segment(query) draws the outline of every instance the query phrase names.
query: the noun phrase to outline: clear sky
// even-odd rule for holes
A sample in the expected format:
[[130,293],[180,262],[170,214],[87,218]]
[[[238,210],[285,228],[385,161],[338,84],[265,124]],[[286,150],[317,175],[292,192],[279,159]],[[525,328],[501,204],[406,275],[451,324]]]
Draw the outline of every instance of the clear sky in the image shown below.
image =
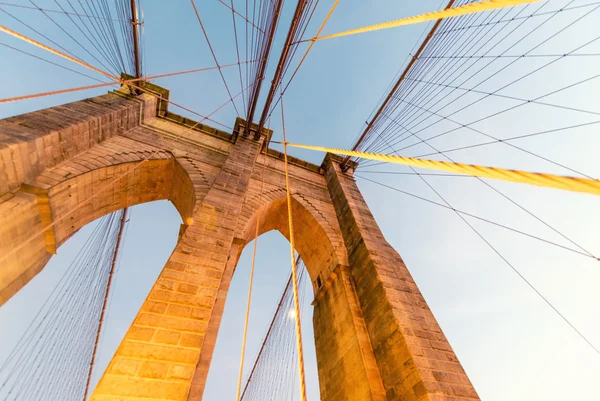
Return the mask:
[[[452,211],[415,199],[360,178],[358,183],[386,238],[402,256],[481,397],[491,401],[594,399],[600,368],[600,357],[489,247]],[[317,43],[285,96],[286,126],[291,141],[348,148],[425,29],[424,24]],[[590,341],[600,348],[600,262],[474,219],[468,221]],[[164,201],[133,208],[98,366],[106,365],[175,243],[180,219],[173,206]],[[146,74],[160,74],[214,65],[189,1],[143,0]],[[600,204],[597,197],[494,181],[495,187],[595,255],[600,255]],[[585,84],[543,99],[547,102],[595,112],[585,114],[533,104],[476,124],[478,130],[502,138],[599,120],[600,80],[591,80]],[[204,398],[209,401],[234,399],[251,249],[246,247],[233,280]],[[428,182],[456,208],[566,246],[570,243],[473,178],[427,177]],[[256,352],[289,271],[287,242],[277,233],[269,233],[259,238],[256,288],[251,319],[248,356]],[[91,84],[96,82],[0,46],[1,98]],[[0,361],[8,353],[51,284],[54,276],[65,266],[89,231],[88,226],[63,246],[44,272],[0,311]],[[594,177],[600,177],[598,125],[591,126],[518,140],[521,147]],[[598,74],[600,45],[596,40],[578,52],[581,56],[565,58],[499,93],[527,100]],[[558,15],[510,54],[519,55],[563,27],[569,27],[536,50],[537,55],[564,54],[600,36],[600,9],[578,20],[595,7],[584,7]],[[384,0],[372,1],[342,0],[325,33],[439,9],[441,0],[406,1]],[[172,100],[206,115],[228,99],[216,70],[155,81],[170,90]],[[573,173],[499,143],[451,153],[454,159],[464,162],[563,174]],[[196,0],[220,64],[236,62],[230,11],[216,0]],[[405,168],[374,165],[356,174],[437,201],[442,202],[417,176],[365,172],[411,172]],[[82,57],[81,49],[38,11],[12,8],[0,6]],[[104,93],[103,89],[0,105],[1,118]],[[542,57],[525,58],[477,89],[492,92],[526,71],[534,71],[549,59]],[[312,294],[306,294],[305,320],[309,400],[318,400],[316,368],[310,323]],[[453,117],[463,124],[513,104],[511,100],[494,98]],[[464,128],[431,143],[443,150],[487,141]],[[552,0],[534,5],[549,10],[596,3],[590,0]],[[0,41],[66,65],[66,62],[1,34]],[[45,40],[0,11],[0,23],[43,41]],[[274,51],[277,56],[294,2],[287,2]],[[321,1],[308,32],[315,32],[333,1]],[[231,126],[236,113],[230,105],[213,116],[218,121]],[[234,94],[241,90],[235,67],[223,71]],[[293,150],[292,154],[320,164],[323,154]],[[454,126],[445,122],[424,131],[426,137]],[[423,145],[410,148],[405,155],[414,156],[431,151]],[[63,15],[52,16],[68,30],[74,29]],[[57,9],[54,0],[35,1],[41,7]],[[280,120],[272,119],[276,140],[281,138]],[[504,66],[508,61],[501,59],[492,68]]]

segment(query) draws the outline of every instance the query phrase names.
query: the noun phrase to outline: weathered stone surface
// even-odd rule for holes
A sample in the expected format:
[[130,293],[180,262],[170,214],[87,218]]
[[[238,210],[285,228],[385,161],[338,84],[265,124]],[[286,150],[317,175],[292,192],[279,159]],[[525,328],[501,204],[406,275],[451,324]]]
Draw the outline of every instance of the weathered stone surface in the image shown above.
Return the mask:
[[[87,223],[117,209],[166,198],[175,205],[184,222],[175,248],[91,397],[93,401],[201,400],[231,280],[243,247],[263,232],[277,230],[289,238],[283,159],[281,153],[262,147],[268,133],[257,140],[204,127],[164,110],[157,118],[157,103],[152,96],[127,97],[120,94],[110,94],[0,121],[0,306],[41,270],[57,247]],[[333,156],[328,156],[322,168],[291,157],[290,174],[296,247],[308,269],[315,294],[314,327],[322,399],[326,401],[351,400],[455,401],[479,399],[398,253],[385,240],[349,172],[343,174]]]
[[[356,286],[356,294],[383,382],[388,400],[416,401],[421,400],[437,400],[478,399],[477,395],[400,256],[386,241],[378,227],[352,176],[341,171],[340,166],[329,157],[326,163],[326,177],[348,252],[350,270]],[[444,371],[439,373],[438,367]]]

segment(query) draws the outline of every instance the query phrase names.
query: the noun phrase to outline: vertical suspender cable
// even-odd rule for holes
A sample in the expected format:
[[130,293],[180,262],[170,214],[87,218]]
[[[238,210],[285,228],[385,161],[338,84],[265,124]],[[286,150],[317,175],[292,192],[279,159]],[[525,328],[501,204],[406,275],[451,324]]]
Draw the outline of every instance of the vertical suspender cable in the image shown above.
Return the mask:
[[117,260],[123,232],[128,212],[128,208],[124,208],[122,215],[116,244],[114,252],[105,295],[99,320],[97,333],[96,336],[91,360],[84,394],[83,401],[87,399],[90,384],[100,338],[108,300]]
[[[275,325],[278,316],[285,301],[287,292],[292,283],[292,276],[290,275],[280,300],[274,314],[260,349],[256,357],[255,362],[251,371],[247,379],[246,384],[239,400],[243,400],[246,393],[251,382],[262,355],[264,352],[271,334]],[[300,262],[300,257],[298,256],[296,260],[296,267]]]
[[237,387],[237,391],[235,400],[239,401],[240,399],[241,388],[244,362],[248,326],[252,292],[254,271],[255,271],[255,265],[257,246],[258,241],[259,221],[259,216],[257,216],[254,244],[253,251],[253,256],[251,265],[251,269],[249,281],[249,287],[247,299],[247,305],[246,310],[242,344],[238,380]]
[[139,23],[138,19],[137,10],[136,0],[131,0],[131,10],[132,18],[131,22],[132,26],[133,42],[134,47],[135,65],[135,70],[136,78],[141,78],[142,74],[141,67],[140,55],[139,44],[139,38],[138,29]]
[[283,97],[281,97],[282,125],[284,156],[285,176],[287,202],[290,250],[292,270],[292,280],[294,296],[295,322],[298,358],[298,369],[301,401],[306,401],[306,389],[303,354],[300,316],[298,283],[297,272],[297,267],[295,261],[295,254],[294,235],[292,211],[291,196],[289,176],[288,158],[287,151],[287,141],[285,127]]
[[[247,303],[243,336],[241,353],[239,371],[236,396],[235,400],[239,401],[240,399],[242,380],[245,354],[249,317],[253,284],[253,279],[255,268],[255,264],[259,232],[260,214],[260,210],[258,210],[256,218],[255,235],[254,240],[253,253],[249,283],[249,287],[247,299]],[[261,179],[262,179],[259,200],[262,196],[264,183],[264,173],[266,164],[263,164]]]

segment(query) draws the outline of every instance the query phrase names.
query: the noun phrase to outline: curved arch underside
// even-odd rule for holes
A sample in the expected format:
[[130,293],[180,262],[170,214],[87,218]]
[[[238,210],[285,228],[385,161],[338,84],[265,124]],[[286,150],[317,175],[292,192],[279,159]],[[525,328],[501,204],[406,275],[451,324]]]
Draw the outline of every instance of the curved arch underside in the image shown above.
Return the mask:
[[[276,229],[289,239],[283,162],[280,153],[263,147],[269,133],[263,132],[258,140],[243,135],[245,121],[237,120],[233,135],[201,125],[194,130],[186,119],[170,114],[149,95],[111,94],[0,121],[0,305],[40,271],[57,247],[85,224],[112,211],[145,202],[168,199],[175,205],[185,223],[176,247],[92,395],[91,401],[125,401],[150,400],[201,401],[229,285],[242,248],[255,237],[257,221],[260,234]],[[457,394],[466,401],[479,399],[398,253],[386,242],[357,187],[351,172],[343,173],[335,156],[328,155],[321,168],[291,157],[290,171],[296,247],[306,264],[315,290],[314,328],[322,400],[452,401]],[[166,118],[157,118],[158,110]]]
[[[325,229],[310,210],[308,205],[299,196],[292,196],[292,212],[294,228],[296,250],[304,262],[314,285],[316,285],[317,277],[321,277],[321,281],[327,280],[328,272],[332,272],[340,264],[347,265],[347,256],[344,248],[340,249],[335,247]],[[258,219],[258,235],[274,230],[279,231],[289,242],[289,233],[287,200],[285,197],[270,201],[254,212],[253,216],[248,221],[240,237],[247,243],[255,239],[257,219]]]
[[[15,207],[0,215],[0,227],[7,231],[16,226],[20,228],[19,236],[1,235],[4,241],[0,247],[0,254],[9,256],[2,261],[1,282],[4,286],[0,291],[0,300],[6,300],[41,270],[58,247],[86,224],[114,211],[142,203],[169,199],[177,209],[184,221],[191,219],[196,196],[190,177],[183,166],[168,153],[126,138],[114,137],[94,148],[42,173],[30,184],[23,185],[9,202]],[[13,251],[24,244],[30,253]],[[31,221],[35,224],[23,224]]]

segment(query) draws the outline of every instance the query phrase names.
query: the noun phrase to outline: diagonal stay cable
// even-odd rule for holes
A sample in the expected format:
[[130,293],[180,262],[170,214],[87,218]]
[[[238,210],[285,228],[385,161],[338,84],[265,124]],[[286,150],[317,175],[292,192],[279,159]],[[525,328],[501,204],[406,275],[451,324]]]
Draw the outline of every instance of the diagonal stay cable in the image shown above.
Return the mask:
[[[442,118],[459,126],[452,130],[446,131],[442,133],[426,139],[420,139],[414,144],[398,149],[399,152],[422,143],[427,144],[433,139],[458,130],[464,128],[499,142],[523,152],[575,173],[593,180],[596,180],[596,178],[560,163],[534,152],[525,149],[519,146],[513,144],[507,141],[503,141],[495,136],[486,133],[478,129],[472,127],[473,122],[467,124],[463,124],[455,120],[448,117],[427,109],[424,110],[434,115]],[[520,103],[522,104],[501,111],[505,112],[509,110],[513,110],[518,107],[529,103],[527,102]],[[409,136],[418,138],[416,131]],[[490,116],[477,120],[477,122],[492,117]],[[421,108],[421,107],[413,104],[414,107]],[[495,113],[496,115],[500,113]]]
[[[502,87],[492,92],[486,92],[485,96],[476,100],[446,116],[435,114],[450,104],[450,103],[434,111],[421,107],[424,112],[437,115],[439,119],[433,123],[416,131],[417,134],[445,119],[451,121],[449,117],[460,112],[484,99],[494,95],[498,92],[539,71],[569,55],[569,52],[552,61],[538,68]],[[575,86],[600,76],[599,74],[583,80],[537,97],[533,99],[527,99],[517,105],[510,107],[473,121],[467,124],[455,123],[460,125],[460,127],[446,131],[425,140],[426,141],[436,138],[465,127],[469,128],[470,125],[477,123],[523,106],[527,104],[535,102],[539,100]],[[572,51],[576,51],[590,44],[599,40],[599,36]],[[401,149],[400,150],[406,149],[415,146],[421,142],[414,144]],[[409,136],[397,142],[400,143],[412,136]],[[476,87],[486,81],[483,81],[475,86]],[[465,95],[465,91],[459,98]],[[486,80],[490,78],[489,76]]]
[[[485,59],[489,58],[498,59],[533,58],[554,58],[563,56],[564,54],[553,53],[555,54],[528,54],[502,55],[504,54],[496,55],[478,55],[476,54],[460,56],[436,56],[422,57],[422,59],[443,59],[447,60],[458,59]],[[578,53],[576,54],[572,54],[569,56],[576,57],[578,56],[583,57],[596,57],[600,56],[600,53]],[[428,83],[424,81],[420,82]],[[464,89],[459,87],[458,89]]]
[[[27,9],[42,11],[53,13],[78,16],[87,18],[92,19],[102,19],[102,17],[99,17],[81,13],[73,12],[69,12],[49,9],[29,6],[24,5],[5,2],[0,2],[0,5],[3,6],[13,7]],[[122,22],[121,20],[117,19],[113,19],[113,21],[117,21]],[[128,22],[130,21],[125,21]]]
[[258,26],[257,26],[245,16],[240,13],[232,6],[231,6],[224,1],[222,0],[217,0],[226,7],[230,9],[233,13],[237,15],[246,21],[246,23],[250,25],[255,29],[259,31],[264,34],[264,31]]
[[[441,61],[427,62],[421,56],[443,54],[466,35],[467,31],[463,31],[450,35],[434,35],[413,67],[410,70],[406,78],[410,78],[427,74],[434,72],[432,79],[436,79],[440,74],[450,76],[461,69],[462,65],[455,66],[458,62],[447,63],[436,71],[435,68]],[[397,100],[406,97],[414,91],[416,87],[411,80],[403,83],[394,94],[389,103],[381,113],[381,115],[390,118],[388,114],[397,110],[402,104]],[[472,34],[469,41],[471,47],[467,47],[464,41],[460,51],[468,51],[481,42],[486,43],[488,35],[494,35],[494,27],[488,26],[484,26],[476,29]],[[382,131],[378,130],[384,123],[384,119],[378,119],[373,125],[372,131],[377,134],[374,139],[371,133],[365,140],[361,147],[371,151],[375,144],[367,145],[375,140],[389,136],[393,127],[389,125]],[[441,24],[441,27],[448,27],[469,25],[475,16],[470,16],[465,19],[445,21]],[[417,101],[416,99],[430,99],[433,91],[426,91],[423,86],[420,90],[416,91],[411,99]],[[405,103],[394,120],[400,119],[405,115],[410,114]],[[490,20],[501,11],[496,11],[484,19],[484,21]],[[466,61],[461,64],[465,65]],[[476,42],[473,38],[477,38]],[[455,68],[453,72],[451,68]]]
[[[570,128],[595,124],[595,122],[579,124],[556,129],[546,130],[534,133],[528,134],[502,139],[496,139],[493,141],[480,144],[476,144],[449,150],[447,151],[452,151],[481,146],[494,143],[505,142],[517,139],[548,133]],[[549,96],[553,95],[595,79],[600,78],[600,74],[598,74],[549,92],[534,99],[526,100],[530,103]],[[476,122],[480,122],[521,106],[521,104],[513,106],[493,114],[464,125],[476,124]],[[424,140],[423,143],[439,137],[443,136],[463,127],[461,123],[461,127],[446,131]],[[400,151],[408,149],[421,143],[422,142],[418,142],[407,146],[397,150]],[[395,119],[391,119],[392,123],[396,124],[408,133],[407,129],[396,121]],[[403,139],[391,143],[393,146],[404,141]],[[427,155],[438,154],[437,153],[428,153]],[[381,164],[379,162],[371,165]]]
[[[120,61],[117,55],[117,52],[114,46],[114,43],[111,39],[111,34],[106,21],[102,19],[97,19],[95,20],[90,20],[90,24],[97,27],[98,36],[102,38],[104,42],[108,52],[112,57],[113,61],[116,65],[117,71],[121,70],[119,67]],[[98,0],[83,0],[86,3],[90,14],[101,15],[101,11],[99,9],[100,5]],[[78,0],[79,3],[85,11],[81,0]]]
[[[494,38],[501,38],[494,45],[487,49],[486,54],[490,52],[498,46],[517,31],[527,20],[524,20],[515,26],[507,33],[502,33],[501,29],[506,29],[511,26],[507,24],[495,33]],[[420,100],[424,98],[425,105],[434,101],[438,104],[452,93],[448,93],[440,99],[436,99],[439,93],[435,90],[425,92],[423,87],[421,90],[422,94]],[[471,68],[475,66],[475,63],[468,65],[466,70],[461,74],[459,69],[466,64],[468,60],[464,60],[454,71],[450,71],[450,76],[447,72],[440,80],[448,81],[454,74],[460,73],[450,82],[453,82],[460,77],[461,78]],[[520,36],[518,40],[504,51],[508,51],[522,41],[549,21],[554,15],[543,21],[526,34]],[[463,83],[475,77],[488,66],[496,60],[492,60],[469,77],[463,81]],[[409,116],[411,119],[406,124],[411,123],[421,116],[423,112],[416,115],[412,112]],[[378,151],[376,146],[371,145],[367,147],[369,151]],[[539,12],[547,4],[542,4],[535,12]],[[454,62],[448,66],[444,67],[445,69],[456,64],[459,60],[454,60]],[[478,50],[482,49],[487,44],[484,40]],[[475,44],[478,44],[484,38],[480,36]],[[421,119],[418,123],[414,124],[416,126],[425,120]],[[472,36],[468,42],[473,42],[474,38]],[[399,143],[405,140],[409,138],[401,138]],[[399,96],[396,96],[396,102],[398,102]],[[520,11],[525,12],[526,7]],[[487,33],[493,32],[488,30]],[[378,136],[382,136],[380,133]]]
[[[479,177],[474,177],[480,182],[511,203],[560,236],[594,259],[600,260],[600,259],[566,235],[526,208],[488,182]],[[456,164],[456,161],[441,151],[428,142],[426,144],[435,151],[438,152],[451,162]],[[389,148],[397,155],[400,155],[393,147],[388,144]],[[416,172],[412,166],[410,166],[412,171]],[[419,139],[421,139],[418,135],[414,135]],[[420,178],[425,181],[423,177]]]
[[[81,33],[92,45],[100,55],[102,55],[110,64],[111,60],[110,57],[106,53],[99,41],[94,36],[85,22],[81,16],[77,16],[80,22],[87,31],[87,33],[83,31],[83,30],[80,26],[63,7],[58,1],[59,0],[54,0],[57,5],[65,12],[65,14],[73,24]],[[106,70],[107,67],[103,65]],[[70,4],[69,0],[66,1]]]
[[[516,79],[496,90],[492,93],[498,92],[544,69],[558,61],[563,59],[571,53],[576,51],[595,42],[600,39],[600,36],[591,40],[556,59],[551,61]],[[473,121],[467,124],[460,124],[461,126],[455,129],[447,131],[425,140],[427,141],[476,123],[522,106],[531,102],[522,102],[521,104],[511,107],[482,118]],[[431,124],[416,131],[418,133],[469,107],[474,104],[479,102],[492,95],[489,94],[457,110],[446,116],[440,116],[438,120]],[[579,18],[568,26],[564,28],[530,50],[531,51],[574,24],[600,7],[600,5]],[[520,59],[517,59],[493,74],[475,86],[477,87],[515,62]],[[542,98],[558,92],[572,86],[569,86],[543,95],[532,100],[536,101]],[[437,113],[449,105],[448,104],[437,109],[432,113]],[[415,146],[421,142],[399,149],[399,151]],[[458,97],[460,98],[466,94],[466,92]],[[514,147],[514,145],[509,145]],[[519,148],[519,150],[524,150]]]
[[[546,106],[571,111],[588,114],[600,115],[600,112],[571,107],[552,103],[542,102],[532,99],[527,99],[519,97],[499,94],[500,93],[489,92],[457,86],[448,85],[440,83],[416,79],[406,79],[408,80],[412,80],[419,83],[423,83],[429,85],[433,85],[455,90],[459,90],[474,93],[493,96],[506,99],[513,100]],[[547,57],[561,57],[564,55],[550,55]],[[600,56],[600,54],[596,55]]]
[[[504,53],[508,51],[529,36],[539,29],[551,20],[556,14],[552,14],[551,16],[543,21],[537,25],[525,35],[520,35],[518,40],[512,44],[508,48],[504,50]],[[501,39],[491,47],[487,49],[486,54],[490,52],[498,46],[505,40],[516,32],[528,19],[522,21],[518,25],[514,27],[506,34],[497,33],[496,36]],[[462,84],[472,79],[480,73],[486,68],[497,60],[492,60],[480,68],[474,73],[464,80]],[[493,76],[507,67],[505,66],[503,69],[495,73],[483,80],[480,84],[482,84],[488,80]],[[436,99],[436,103],[438,104],[444,99],[449,96],[452,92],[447,94],[440,99]],[[424,113],[422,113],[414,117],[408,122],[409,124]],[[536,13],[543,8],[547,3],[543,3],[535,12]],[[450,82],[453,82],[460,77],[461,79],[463,74],[458,75]],[[432,102],[431,96],[427,97],[431,100],[427,100],[426,104]],[[418,123],[414,124],[415,126],[419,124],[425,120],[420,120]],[[476,64],[472,64],[467,70],[474,66]],[[462,98],[460,96],[453,101]],[[438,111],[443,108],[444,107],[439,107]],[[409,138],[403,138],[400,142],[404,140]],[[508,23],[505,28],[509,27]],[[373,150],[371,147],[369,150]],[[431,91],[434,93],[436,91]]]
[[[118,66],[122,64],[118,58],[115,51],[114,44],[111,40],[110,35],[106,29],[108,22],[101,18],[88,20],[88,23],[93,29],[95,33],[95,38],[98,39],[98,43],[102,46],[105,52],[115,66],[117,73],[123,70]],[[101,15],[96,5],[97,0],[93,1],[87,0],[77,0],[77,2],[85,14],[86,13],[100,17]],[[73,10],[76,11],[76,9],[70,0],[66,0]],[[83,5],[87,5],[87,8]]]
[[[444,153],[449,153],[457,151],[470,149],[505,142],[528,138],[568,130],[600,124],[600,119],[595,121],[572,125],[546,130],[506,138],[497,140],[459,147],[450,149],[446,149],[439,151],[424,153],[413,157],[420,158],[438,155]],[[373,167],[387,163],[384,162],[374,162],[367,164],[361,164],[360,167]],[[396,121],[395,124],[399,124]]]
[[[395,144],[399,143],[409,138],[410,138],[410,136],[408,137],[402,138],[396,141]],[[475,74],[468,78],[466,79],[468,80],[470,79],[481,71],[483,70],[481,69],[479,69]],[[555,33],[549,38],[548,38],[541,43],[543,43],[550,39],[551,38],[557,35],[557,33]],[[530,50],[531,51],[540,46],[542,44],[538,44],[537,46]],[[438,103],[443,99],[449,95],[447,95],[440,99],[439,98]],[[429,126],[426,127],[416,132],[420,132],[429,127]],[[514,44],[508,49],[504,50],[507,51],[511,48],[514,47],[515,44]],[[482,81],[479,85],[488,79],[491,77],[487,77],[486,80]],[[549,20],[545,20],[542,24],[546,23]],[[493,46],[492,49],[498,45],[499,44],[497,44]],[[539,25],[534,29],[538,29],[540,25]],[[440,109],[445,107],[448,105],[441,107]],[[459,98],[463,96],[464,94],[460,96],[459,97]],[[563,28],[561,31],[565,29],[567,28]],[[489,62],[486,66],[490,64]],[[580,16],[580,18],[578,20],[582,18]],[[513,31],[511,33],[515,31],[513,29]],[[531,32],[527,34],[529,35]],[[523,39],[521,37],[521,39],[519,41]],[[487,50],[490,51],[491,49]],[[503,69],[506,68],[505,66]],[[423,114],[424,112],[420,113]],[[430,126],[433,125],[432,123]],[[413,145],[410,146],[414,146],[414,143]],[[466,81],[467,80],[463,81],[466,82]],[[371,149],[373,148],[371,147],[370,147]]]
[[99,69],[77,58],[61,52],[32,39],[6,27],[0,24],[0,31],[8,34],[29,43],[33,45],[41,48],[54,54],[60,56],[87,68],[106,76],[114,80],[119,80],[119,77]]
[[[582,339],[600,356],[600,351],[580,330],[575,327],[573,323],[554,306],[533,284],[490,243],[473,225],[468,222],[464,216],[453,208],[430,184],[426,182],[426,183],[448,206],[448,208],[452,209],[486,244],[489,247],[504,261],[517,276],[543,300],[545,304],[549,306],[578,336]],[[394,188],[363,177],[359,177],[361,178],[392,189]],[[405,194],[415,197],[417,196],[403,191],[399,191]],[[421,199],[425,198],[417,197]]]
[[[205,68],[170,73],[144,77],[124,80],[117,80],[96,85],[75,87],[66,89],[32,94],[0,99],[0,103],[5,103],[42,97],[85,90],[115,85],[124,85],[136,82],[153,79],[173,76],[211,70],[218,68],[216,67],[209,67]],[[222,68],[228,67],[236,65],[235,63],[222,66],[220,67]],[[233,97],[236,98],[239,94]]]
[[[79,64],[84,63],[77,57],[71,52],[30,25],[20,19],[9,12],[0,7],[0,11],[1,11],[17,21],[39,35],[53,44],[64,51],[65,57],[73,60]],[[25,36],[19,34],[21,39],[32,42],[39,43],[39,42],[33,40],[25,37]],[[6,32],[6,28],[1,25],[0,24],[0,28],[5,28],[0,30],[10,34],[16,31],[8,30],[11,32]],[[43,45],[39,44],[44,48],[50,48],[47,46]],[[56,51],[51,51],[56,54],[61,52]]]
[[217,67],[222,80],[228,94],[238,117],[240,116],[239,112],[235,103],[228,85],[222,72],[218,61],[212,45],[209,38],[202,21],[194,0],[190,0],[204,36],[206,40],[211,53]]
[[[514,228],[497,222],[453,207],[439,203],[430,199],[398,189],[357,174],[357,177],[367,180],[379,185],[415,198],[420,199],[426,202],[458,213],[489,224],[536,240],[580,255],[586,257],[599,261],[600,259],[590,254],[578,250],[546,239]],[[403,173],[418,176],[432,176],[436,174],[427,174],[414,172]],[[469,176],[463,176],[461,177],[474,178]],[[380,173],[378,172],[370,172],[373,173]],[[361,174],[366,172],[362,171]]]
[[96,78],[89,75],[62,65],[41,57],[25,51],[14,47],[4,43],[0,41],[0,45],[10,49],[29,56],[40,60],[45,62],[59,67],[72,72],[86,77],[102,83],[106,83]]
[[[479,147],[498,143],[533,137],[535,136],[558,132],[571,129],[585,127],[600,124],[600,120],[590,122],[572,125],[548,130],[541,131],[533,133],[516,136],[493,141],[465,146],[456,148],[443,150],[414,156],[419,158],[424,157],[435,155],[443,153],[447,153]],[[375,163],[378,164],[383,164],[381,163]]]
[[[85,21],[81,16],[77,16],[82,25],[88,33],[90,37],[94,40],[98,48],[103,50],[101,53],[105,59],[115,66],[115,71],[119,72],[118,61],[112,57],[109,45],[99,29],[100,25],[100,19],[93,19]],[[67,4],[76,14],[80,14],[71,0],[66,0]],[[82,4],[81,0],[76,0],[84,13],[88,13],[88,11],[93,15],[93,9],[87,10]]]

